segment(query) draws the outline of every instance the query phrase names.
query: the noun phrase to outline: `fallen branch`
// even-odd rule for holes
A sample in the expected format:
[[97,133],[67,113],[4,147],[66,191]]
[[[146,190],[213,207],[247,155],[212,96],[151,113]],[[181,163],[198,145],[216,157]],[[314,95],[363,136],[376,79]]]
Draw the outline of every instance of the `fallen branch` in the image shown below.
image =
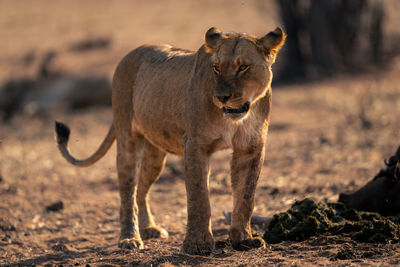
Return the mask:
[[[252,215],[251,218],[251,224],[256,225],[268,226],[271,221],[272,221],[272,217],[265,217],[256,215]],[[232,214],[231,212],[223,211],[223,214],[228,225],[229,224],[231,223],[231,218]]]

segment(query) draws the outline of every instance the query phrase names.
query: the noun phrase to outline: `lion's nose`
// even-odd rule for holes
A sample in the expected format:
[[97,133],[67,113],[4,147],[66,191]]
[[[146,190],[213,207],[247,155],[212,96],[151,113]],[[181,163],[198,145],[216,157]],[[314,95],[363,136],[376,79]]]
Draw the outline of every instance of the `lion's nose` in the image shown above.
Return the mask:
[[218,100],[222,103],[226,103],[228,100],[232,95],[225,95],[223,96],[217,96]]

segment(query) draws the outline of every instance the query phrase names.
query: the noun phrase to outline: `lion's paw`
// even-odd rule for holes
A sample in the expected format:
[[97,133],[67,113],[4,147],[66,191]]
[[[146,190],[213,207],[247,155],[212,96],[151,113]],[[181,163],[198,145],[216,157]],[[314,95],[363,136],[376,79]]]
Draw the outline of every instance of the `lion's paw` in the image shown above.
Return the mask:
[[167,238],[168,236],[168,232],[164,229],[160,227],[156,226],[151,226],[140,230],[140,234],[142,239],[144,240],[154,238]]
[[188,236],[185,238],[181,252],[185,254],[196,255],[210,255],[214,248],[214,241],[211,233],[207,233],[205,234],[193,236]]
[[122,249],[133,249],[137,248],[139,249],[143,249],[144,247],[142,240],[139,238],[125,238],[119,240],[118,247]]
[[254,248],[265,248],[265,241],[260,237],[254,237],[239,241],[232,241],[232,247],[236,250],[240,250],[240,251],[253,249]]

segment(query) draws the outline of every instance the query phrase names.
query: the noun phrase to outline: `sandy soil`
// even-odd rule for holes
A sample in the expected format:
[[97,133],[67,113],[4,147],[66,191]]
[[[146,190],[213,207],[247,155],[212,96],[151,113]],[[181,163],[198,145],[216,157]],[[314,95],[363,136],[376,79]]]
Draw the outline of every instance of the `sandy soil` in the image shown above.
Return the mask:
[[[98,163],[91,167],[79,169],[67,164],[57,150],[53,133],[53,121],[57,119],[70,125],[72,132],[70,144],[73,154],[83,158],[95,150],[103,138],[112,120],[111,109],[97,108],[78,112],[60,112],[42,117],[17,116],[8,124],[0,124],[0,264],[5,266],[48,265],[80,266],[193,265],[213,266],[266,265],[400,265],[400,244],[375,244],[359,243],[340,236],[320,236],[301,242],[285,242],[278,244],[268,244],[266,248],[242,252],[219,247],[210,257],[179,255],[185,231],[186,215],[186,202],[182,160],[170,155],[165,172],[151,190],[151,206],[157,222],[169,232],[170,238],[163,240],[145,240],[145,250],[121,250],[116,247],[119,233],[119,201],[115,163],[115,147]],[[390,70],[356,77],[343,77],[333,80],[274,88],[272,118],[267,145],[267,153],[257,191],[255,214],[266,216],[285,210],[296,200],[310,197],[320,201],[336,201],[339,192],[357,188],[373,177],[379,169],[384,167],[383,160],[393,154],[400,141],[400,60],[395,60]],[[205,1],[200,4],[194,1],[170,1],[170,7],[161,6],[161,1],[147,1],[145,5],[127,1],[115,6],[104,1],[92,10],[90,0],[78,7],[77,1],[64,2],[59,5],[52,1],[37,1],[38,5],[25,7],[28,1],[0,1],[0,12],[5,12],[0,30],[7,37],[8,43],[0,42],[0,59],[1,80],[33,73],[34,66],[24,67],[21,60],[30,51],[39,56],[50,48],[60,53],[56,66],[71,73],[95,73],[110,76],[120,57],[140,43],[170,43],[194,49],[201,43],[203,33],[212,25],[261,34],[275,26],[277,19],[270,4],[261,7],[254,1],[223,2]],[[232,210],[232,199],[230,194],[229,163],[230,151],[218,153],[213,157],[210,184],[213,232],[217,240],[227,240],[227,226],[222,212]],[[113,46],[107,50],[96,50],[81,54],[68,52],[68,45],[88,36],[112,36]],[[347,248],[355,252],[353,258],[342,260],[338,255]],[[46,211],[46,207],[61,201],[64,208],[56,212]],[[254,233],[261,235],[264,229],[255,226]],[[240,19],[240,15],[253,18],[251,22]],[[263,8],[266,19],[258,13]],[[204,8],[212,3],[214,8]]]

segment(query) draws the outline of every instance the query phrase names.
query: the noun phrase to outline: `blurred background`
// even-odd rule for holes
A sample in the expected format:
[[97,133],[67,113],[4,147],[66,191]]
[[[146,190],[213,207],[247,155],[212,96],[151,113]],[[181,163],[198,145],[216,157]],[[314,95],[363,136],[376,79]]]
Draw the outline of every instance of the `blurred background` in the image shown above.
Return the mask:
[[[204,34],[212,25],[226,31],[246,32],[261,36],[281,25],[288,34],[288,41],[275,66],[275,84],[303,81],[313,81],[345,74],[357,74],[389,67],[393,58],[400,50],[400,29],[396,26],[400,19],[400,3],[395,0],[378,1],[374,0],[354,0],[350,1],[330,0],[315,1],[309,0],[256,0],[224,1],[220,0],[186,1],[173,0],[169,1],[114,1],[101,0],[77,1],[58,1],[44,0],[32,2],[28,0],[14,1],[0,0],[0,7],[0,77],[0,115],[3,120],[8,120],[16,113],[21,111],[32,114],[42,113],[56,107],[78,108],[93,105],[109,105],[110,80],[117,63],[129,51],[142,44],[169,44],[180,47],[195,50],[202,46]],[[95,97],[90,95],[96,91]]]

